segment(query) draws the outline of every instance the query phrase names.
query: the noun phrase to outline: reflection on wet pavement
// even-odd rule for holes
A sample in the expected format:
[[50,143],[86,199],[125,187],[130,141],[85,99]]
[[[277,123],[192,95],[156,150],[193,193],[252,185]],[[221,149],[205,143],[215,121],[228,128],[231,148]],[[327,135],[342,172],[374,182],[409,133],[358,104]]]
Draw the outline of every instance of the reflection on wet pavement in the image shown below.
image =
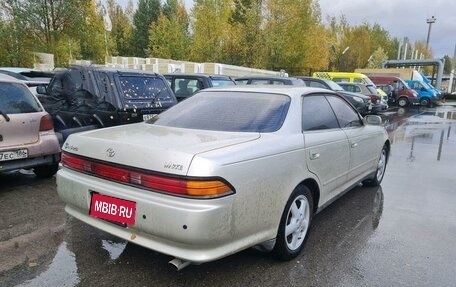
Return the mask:
[[16,286],[23,287],[28,287],[59,286],[76,286],[79,282],[79,280],[75,258],[75,254],[67,249],[67,245],[64,241],[59,247],[55,256],[48,268],[48,269],[33,279],[26,282]]
[[418,157],[422,156],[421,152],[423,148],[416,145],[428,145],[424,148],[427,152],[434,151],[434,156],[436,160],[441,160],[442,152],[445,154],[443,147],[447,144],[451,144],[455,142],[456,126],[456,108],[452,107],[439,107],[434,109],[416,110],[410,117],[410,113],[405,111],[394,113],[384,116],[385,127],[389,133],[390,139],[394,145],[405,144],[409,146],[407,161],[412,162]]
[[107,240],[102,240],[102,246],[105,250],[109,252],[109,257],[110,255],[111,260],[116,260],[122,253],[124,251],[127,244],[126,242],[121,243],[117,243]]

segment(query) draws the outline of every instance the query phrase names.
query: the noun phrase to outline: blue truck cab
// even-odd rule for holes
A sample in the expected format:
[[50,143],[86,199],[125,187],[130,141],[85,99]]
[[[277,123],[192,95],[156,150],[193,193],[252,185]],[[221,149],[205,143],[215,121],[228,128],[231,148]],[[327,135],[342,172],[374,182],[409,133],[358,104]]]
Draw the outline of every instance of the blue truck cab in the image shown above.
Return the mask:
[[423,79],[423,83],[424,81],[430,88],[434,90],[439,100],[440,99],[441,99],[443,95],[443,91],[438,89],[433,86],[431,82],[426,76],[423,72],[419,72]]
[[410,87],[418,93],[418,97],[421,105],[423,106],[427,106],[434,103],[438,101],[439,99],[438,95],[435,89],[424,81],[412,80],[405,80],[405,81],[408,85]]

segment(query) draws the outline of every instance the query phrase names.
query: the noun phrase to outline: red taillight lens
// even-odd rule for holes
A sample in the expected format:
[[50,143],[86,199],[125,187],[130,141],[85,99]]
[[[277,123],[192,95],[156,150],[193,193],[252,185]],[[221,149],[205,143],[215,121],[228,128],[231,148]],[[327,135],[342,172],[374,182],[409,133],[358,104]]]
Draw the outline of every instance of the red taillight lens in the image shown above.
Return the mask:
[[226,195],[235,192],[230,186],[221,180],[205,179],[197,180],[185,178],[178,178],[164,175],[154,174],[144,171],[131,170],[127,168],[115,166],[111,164],[96,162],[64,152],[63,151],[61,158],[62,165],[74,169],[103,178],[155,190],[177,195],[182,195],[195,197],[210,198]]
[[45,115],[41,117],[39,130],[40,132],[52,130],[54,128],[53,126],[53,122],[52,117],[48,114]]

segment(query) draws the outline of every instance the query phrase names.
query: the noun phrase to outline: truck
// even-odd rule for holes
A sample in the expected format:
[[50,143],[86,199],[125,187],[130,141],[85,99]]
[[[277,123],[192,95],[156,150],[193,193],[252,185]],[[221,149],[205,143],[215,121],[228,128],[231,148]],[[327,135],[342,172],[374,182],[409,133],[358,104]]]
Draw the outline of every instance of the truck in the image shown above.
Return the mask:
[[398,77],[405,81],[409,87],[416,91],[418,94],[419,101],[422,106],[427,106],[436,102],[441,98],[441,93],[431,85],[428,82],[427,78],[421,73],[414,69],[409,68],[405,69],[399,68],[389,68],[385,69],[356,69],[355,71],[366,75],[370,77],[373,76],[391,76]]

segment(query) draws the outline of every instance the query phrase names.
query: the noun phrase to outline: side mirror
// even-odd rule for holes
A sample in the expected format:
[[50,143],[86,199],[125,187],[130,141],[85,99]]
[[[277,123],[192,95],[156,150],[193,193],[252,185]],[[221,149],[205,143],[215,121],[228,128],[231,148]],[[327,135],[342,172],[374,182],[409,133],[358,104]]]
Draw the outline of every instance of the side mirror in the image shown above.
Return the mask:
[[39,85],[41,86],[37,86],[36,89],[37,94],[44,95],[46,95],[46,86],[44,85]]
[[375,125],[379,126],[382,125],[382,120],[380,116],[374,115],[368,115],[364,117],[365,124],[366,123],[370,125]]
[[426,91],[426,88],[425,87],[421,87],[420,90],[422,91]]

